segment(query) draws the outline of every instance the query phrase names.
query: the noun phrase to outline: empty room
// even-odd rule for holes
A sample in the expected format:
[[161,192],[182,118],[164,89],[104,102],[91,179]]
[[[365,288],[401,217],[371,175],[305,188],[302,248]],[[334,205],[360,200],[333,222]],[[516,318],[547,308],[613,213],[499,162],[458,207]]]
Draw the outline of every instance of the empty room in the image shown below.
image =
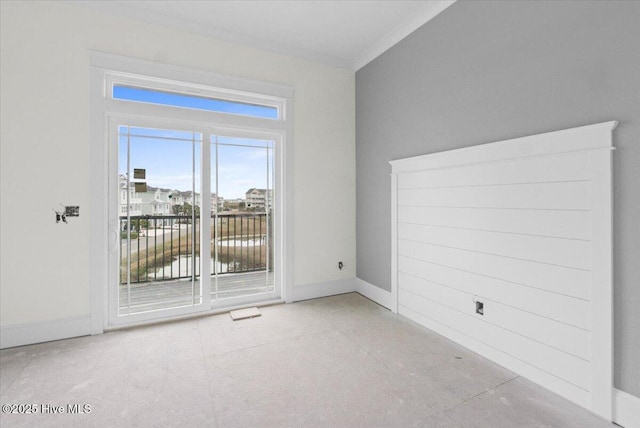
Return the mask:
[[640,1],[447,0],[156,0],[0,0],[0,398],[2,427],[563,427],[640,427],[640,86]]

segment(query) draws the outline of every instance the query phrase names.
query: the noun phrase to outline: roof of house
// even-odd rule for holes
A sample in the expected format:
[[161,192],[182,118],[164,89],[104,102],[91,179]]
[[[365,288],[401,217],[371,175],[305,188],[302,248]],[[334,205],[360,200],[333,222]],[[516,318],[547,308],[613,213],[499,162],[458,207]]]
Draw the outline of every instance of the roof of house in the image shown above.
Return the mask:
[[[267,191],[267,189],[251,188],[244,193],[247,194],[252,193],[255,191],[256,191],[261,194],[265,194]],[[271,189],[268,190],[271,191]]]

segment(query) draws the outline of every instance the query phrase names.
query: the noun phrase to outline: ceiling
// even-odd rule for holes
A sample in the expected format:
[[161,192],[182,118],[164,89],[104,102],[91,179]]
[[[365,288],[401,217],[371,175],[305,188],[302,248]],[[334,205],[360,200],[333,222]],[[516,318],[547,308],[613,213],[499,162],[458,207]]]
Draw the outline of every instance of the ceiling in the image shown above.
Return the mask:
[[214,0],[115,0],[107,1],[85,0],[70,0],[69,2],[119,16],[176,28],[206,36],[298,57],[308,60],[356,71],[452,4],[456,0],[380,0],[376,1],[360,0],[236,0],[232,1]]

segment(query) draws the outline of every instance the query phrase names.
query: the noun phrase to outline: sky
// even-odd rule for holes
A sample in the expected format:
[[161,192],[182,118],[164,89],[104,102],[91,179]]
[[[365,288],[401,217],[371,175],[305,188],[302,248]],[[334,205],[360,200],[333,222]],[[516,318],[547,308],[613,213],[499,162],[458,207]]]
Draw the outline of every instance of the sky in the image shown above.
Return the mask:
[[224,112],[273,119],[277,119],[278,115],[277,108],[273,107],[204,97],[174,93],[149,89],[115,85],[113,88],[113,97],[119,99],[174,106],[220,112]]
[[[148,186],[166,188],[183,191],[192,191],[193,165],[195,160],[195,192],[201,193],[200,175],[202,135],[188,130],[154,129],[119,126],[118,130],[119,136],[119,174],[127,173],[127,153],[129,149],[131,172],[135,168],[142,168],[146,170],[146,182]],[[244,199],[246,191],[251,188],[267,188],[267,170],[272,177],[273,161],[273,141],[219,136],[213,136],[207,143],[211,144],[211,191],[216,193],[216,165],[218,178],[217,183],[218,195],[226,199]],[[277,117],[277,112],[275,108],[138,89],[115,86],[114,91],[114,98],[171,105],[269,118]],[[271,178],[268,186],[273,187]]]

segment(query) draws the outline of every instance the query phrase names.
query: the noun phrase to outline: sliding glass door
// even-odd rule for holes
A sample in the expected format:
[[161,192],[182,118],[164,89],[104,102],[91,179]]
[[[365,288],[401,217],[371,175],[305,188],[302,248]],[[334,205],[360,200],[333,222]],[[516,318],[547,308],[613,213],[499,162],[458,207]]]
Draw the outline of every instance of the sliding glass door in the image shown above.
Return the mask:
[[190,124],[169,127],[154,120],[116,120],[111,127],[113,149],[118,153],[110,158],[118,165],[111,169],[110,190],[111,224],[117,224],[119,244],[113,257],[109,303],[110,324],[115,325],[167,317],[280,297],[277,249],[281,242],[277,225],[277,156],[278,146],[276,138],[235,130],[233,136],[221,135],[212,128]]
[[200,164],[202,133],[171,129],[149,128],[119,125],[117,129],[118,137],[118,200],[120,254],[117,292],[118,316],[189,306],[199,306],[202,302],[202,292],[199,277],[200,259],[201,207]]
[[274,208],[274,195],[273,182],[275,141],[250,138],[227,137],[215,135],[211,137],[211,161],[212,169],[211,186],[216,196],[212,234],[212,244],[211,253],[213,281],[211,287],[213,299],[218,300],[233,297],[241,297],[274,292],[273,246],[274,240],[273,226]]

